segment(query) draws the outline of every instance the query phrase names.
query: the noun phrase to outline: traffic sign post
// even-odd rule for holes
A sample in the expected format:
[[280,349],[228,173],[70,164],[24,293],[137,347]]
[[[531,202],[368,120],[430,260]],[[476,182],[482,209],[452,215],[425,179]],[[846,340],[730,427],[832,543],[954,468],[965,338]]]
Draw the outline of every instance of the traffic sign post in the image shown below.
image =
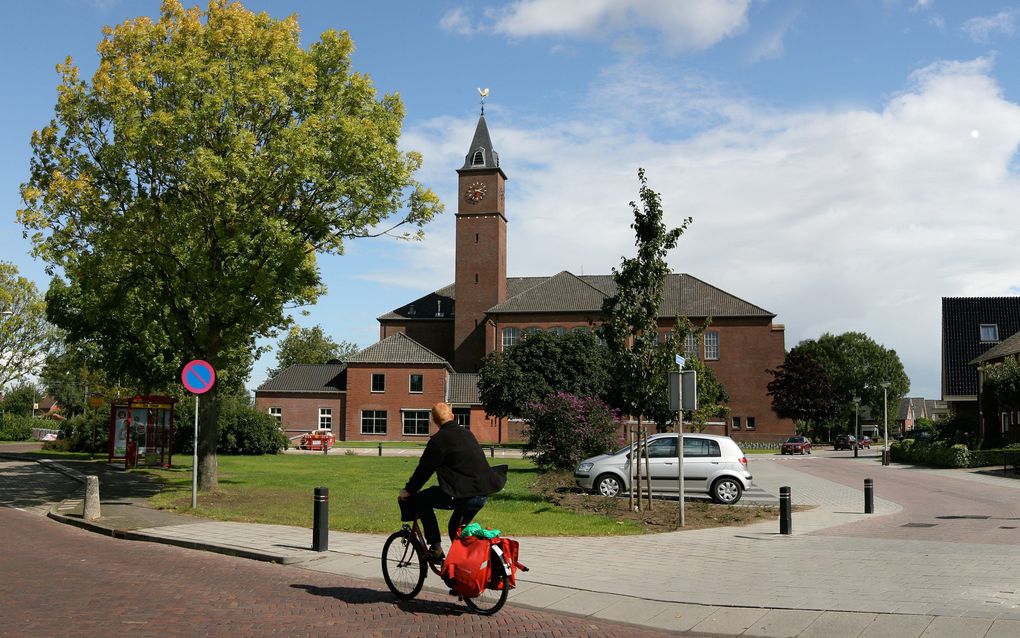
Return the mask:
[[203,394],[211,389],[215,383],[216,375],[212,365],[203,360],[193,360],[184,366],[181,377],[182,382],[187,390],[195,394],[195,407],[193,453],[192,509],[197,508],[197,479],[198,457],[197,451],[198,445],[199,395]]

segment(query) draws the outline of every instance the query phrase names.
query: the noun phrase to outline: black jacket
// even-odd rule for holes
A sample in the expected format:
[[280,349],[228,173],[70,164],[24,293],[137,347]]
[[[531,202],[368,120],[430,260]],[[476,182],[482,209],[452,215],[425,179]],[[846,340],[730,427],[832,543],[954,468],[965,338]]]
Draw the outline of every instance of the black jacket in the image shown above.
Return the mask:
[[470,430],[457,425],[453,420],[441,425],[438,433],[430,439],[415,470],[404,489],[413,494],[420,490],[435,472],[440,488],[451,497],[458,498],[487,495],[500,491],[506,482],[506,466],[490,467],[478,442]]

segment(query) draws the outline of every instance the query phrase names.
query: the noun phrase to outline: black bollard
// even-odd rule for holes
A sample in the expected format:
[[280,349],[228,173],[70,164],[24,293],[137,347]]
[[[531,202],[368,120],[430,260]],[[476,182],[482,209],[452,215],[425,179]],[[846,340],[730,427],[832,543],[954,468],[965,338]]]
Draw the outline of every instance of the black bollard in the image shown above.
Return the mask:
[[890,450],[886,449],[883,449],[882,456],[882,465],[887,467],[890,463]]
[[780,534],[787,535],[792,534],[791,496],[791,487],[785,486],[780,488]]
[[328,535],[329,531],[328,518],[328,503],[329,499],[327,487],[316,487],[314,490],[313,509],[313,551],[323,552],[328,550]]
[[874,513],[874,491],[873,480],[867,477],[864,481],[865,511],[866,514],[870,514]]
[[854,452],[854,456],[856,459],[859,455],[859,446],[856,442],[853,448]]
[[494,446],[490,446],[490,458],[494,458]]
[[378,456],[382,456],[382,442],[378,443]]

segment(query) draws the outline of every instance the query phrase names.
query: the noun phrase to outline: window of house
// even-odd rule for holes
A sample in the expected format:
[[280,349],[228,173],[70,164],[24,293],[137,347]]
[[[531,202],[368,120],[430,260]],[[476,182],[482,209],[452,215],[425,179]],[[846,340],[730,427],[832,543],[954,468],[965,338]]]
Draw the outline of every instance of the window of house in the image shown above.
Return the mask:
[[319,408],[319,429],[332,429],[332,408]]
[[587,333],[591,332],[591,329],[587,326],[576,326],[571,329],[572,332],[579,333]]
[[403,434],[411,436],[427,436],[429,433],[429,424],[431,415],[429,410],[402,410]]
[[470,408],[462,407],[453,407],[453,412],[456,424],[465,427],[470,427]]
[[277,427],[282,429],[282,407],[269,407],[268,413],[275,418]]
[[548,332],[554,335],[561,336],[566,334],[567,332],[566,328],[559,326],[554,326],[556,327],[549,328]]
[[998,328],[997,324],[980,324],[980,342],[999,342]]
[[684,351],[687,356],[699,357],[698,340],[698,335],[694,333],[689,333],[685,336]]
[[746,430],[756,430],[756,417],[746,417]]
[[361,434],[380,434],[385,435],[387,431],[387,414],[385,410],[363,410],[361,414]]
[[423,393],[423,374],[409,374],[409,393]]
[[379,393],[385,392],[385,374],[381,373],[373,373],[371,381],[371,391]]
[[502,344],[504,351],[520,342],[520,330],[515,327],[505,327],[502,331]]
[[738,416],[734,416],[732,419],[732,429],[737,430],[741,429],[741,424],[742,418]]
[[538,333],[542,331],[540,328],[534,327],[527,327],[522,332],[522,338],[527,338],[529,335]]
[[705,332],[705,360],[718,360],[720,357],[720,345],[719,332]]

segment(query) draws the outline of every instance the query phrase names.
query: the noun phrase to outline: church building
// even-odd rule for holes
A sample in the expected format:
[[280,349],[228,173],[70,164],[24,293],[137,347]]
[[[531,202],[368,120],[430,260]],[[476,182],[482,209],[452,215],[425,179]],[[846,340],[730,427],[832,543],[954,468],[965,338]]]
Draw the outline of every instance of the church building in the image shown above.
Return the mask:
[[[616,292],[611,275],[575,275],[567,271],[544,277],[507,277],[507,214],[505,202],[506,177],[491,141],[484,114],[480,117],[463,165],[458,169],[455,281],[380,316],[380,341],[349,358],[345,363],[320,366],[293,366],[257,388],[256,405],[276,416],[282,428],[292,437],[316,428],[330,428],[338,440],[413,441],[425,439],[430,432],[428,409],[439,400],[452,404],[458,422],[469,427],[483,444],[522,441],[522,423],[486,417],[478,396],[477,373],[487,353],[509,349],[533,331],[591,330],[601,323],[602,301]],[[775,314],[687,274],[669,274],[658,323],[663,336],[673,328],[677,309],[699,327],[710,321],[700,340],[689,339],[685,349],[709,365],[729,394],[730,417],[708,426],[707,433],[727,434],[739,441],[777,442],[794,433],[793,421],[776,416],[767,393],[768,371],[781,365],[785,356],[784,327],[773,322]]]

